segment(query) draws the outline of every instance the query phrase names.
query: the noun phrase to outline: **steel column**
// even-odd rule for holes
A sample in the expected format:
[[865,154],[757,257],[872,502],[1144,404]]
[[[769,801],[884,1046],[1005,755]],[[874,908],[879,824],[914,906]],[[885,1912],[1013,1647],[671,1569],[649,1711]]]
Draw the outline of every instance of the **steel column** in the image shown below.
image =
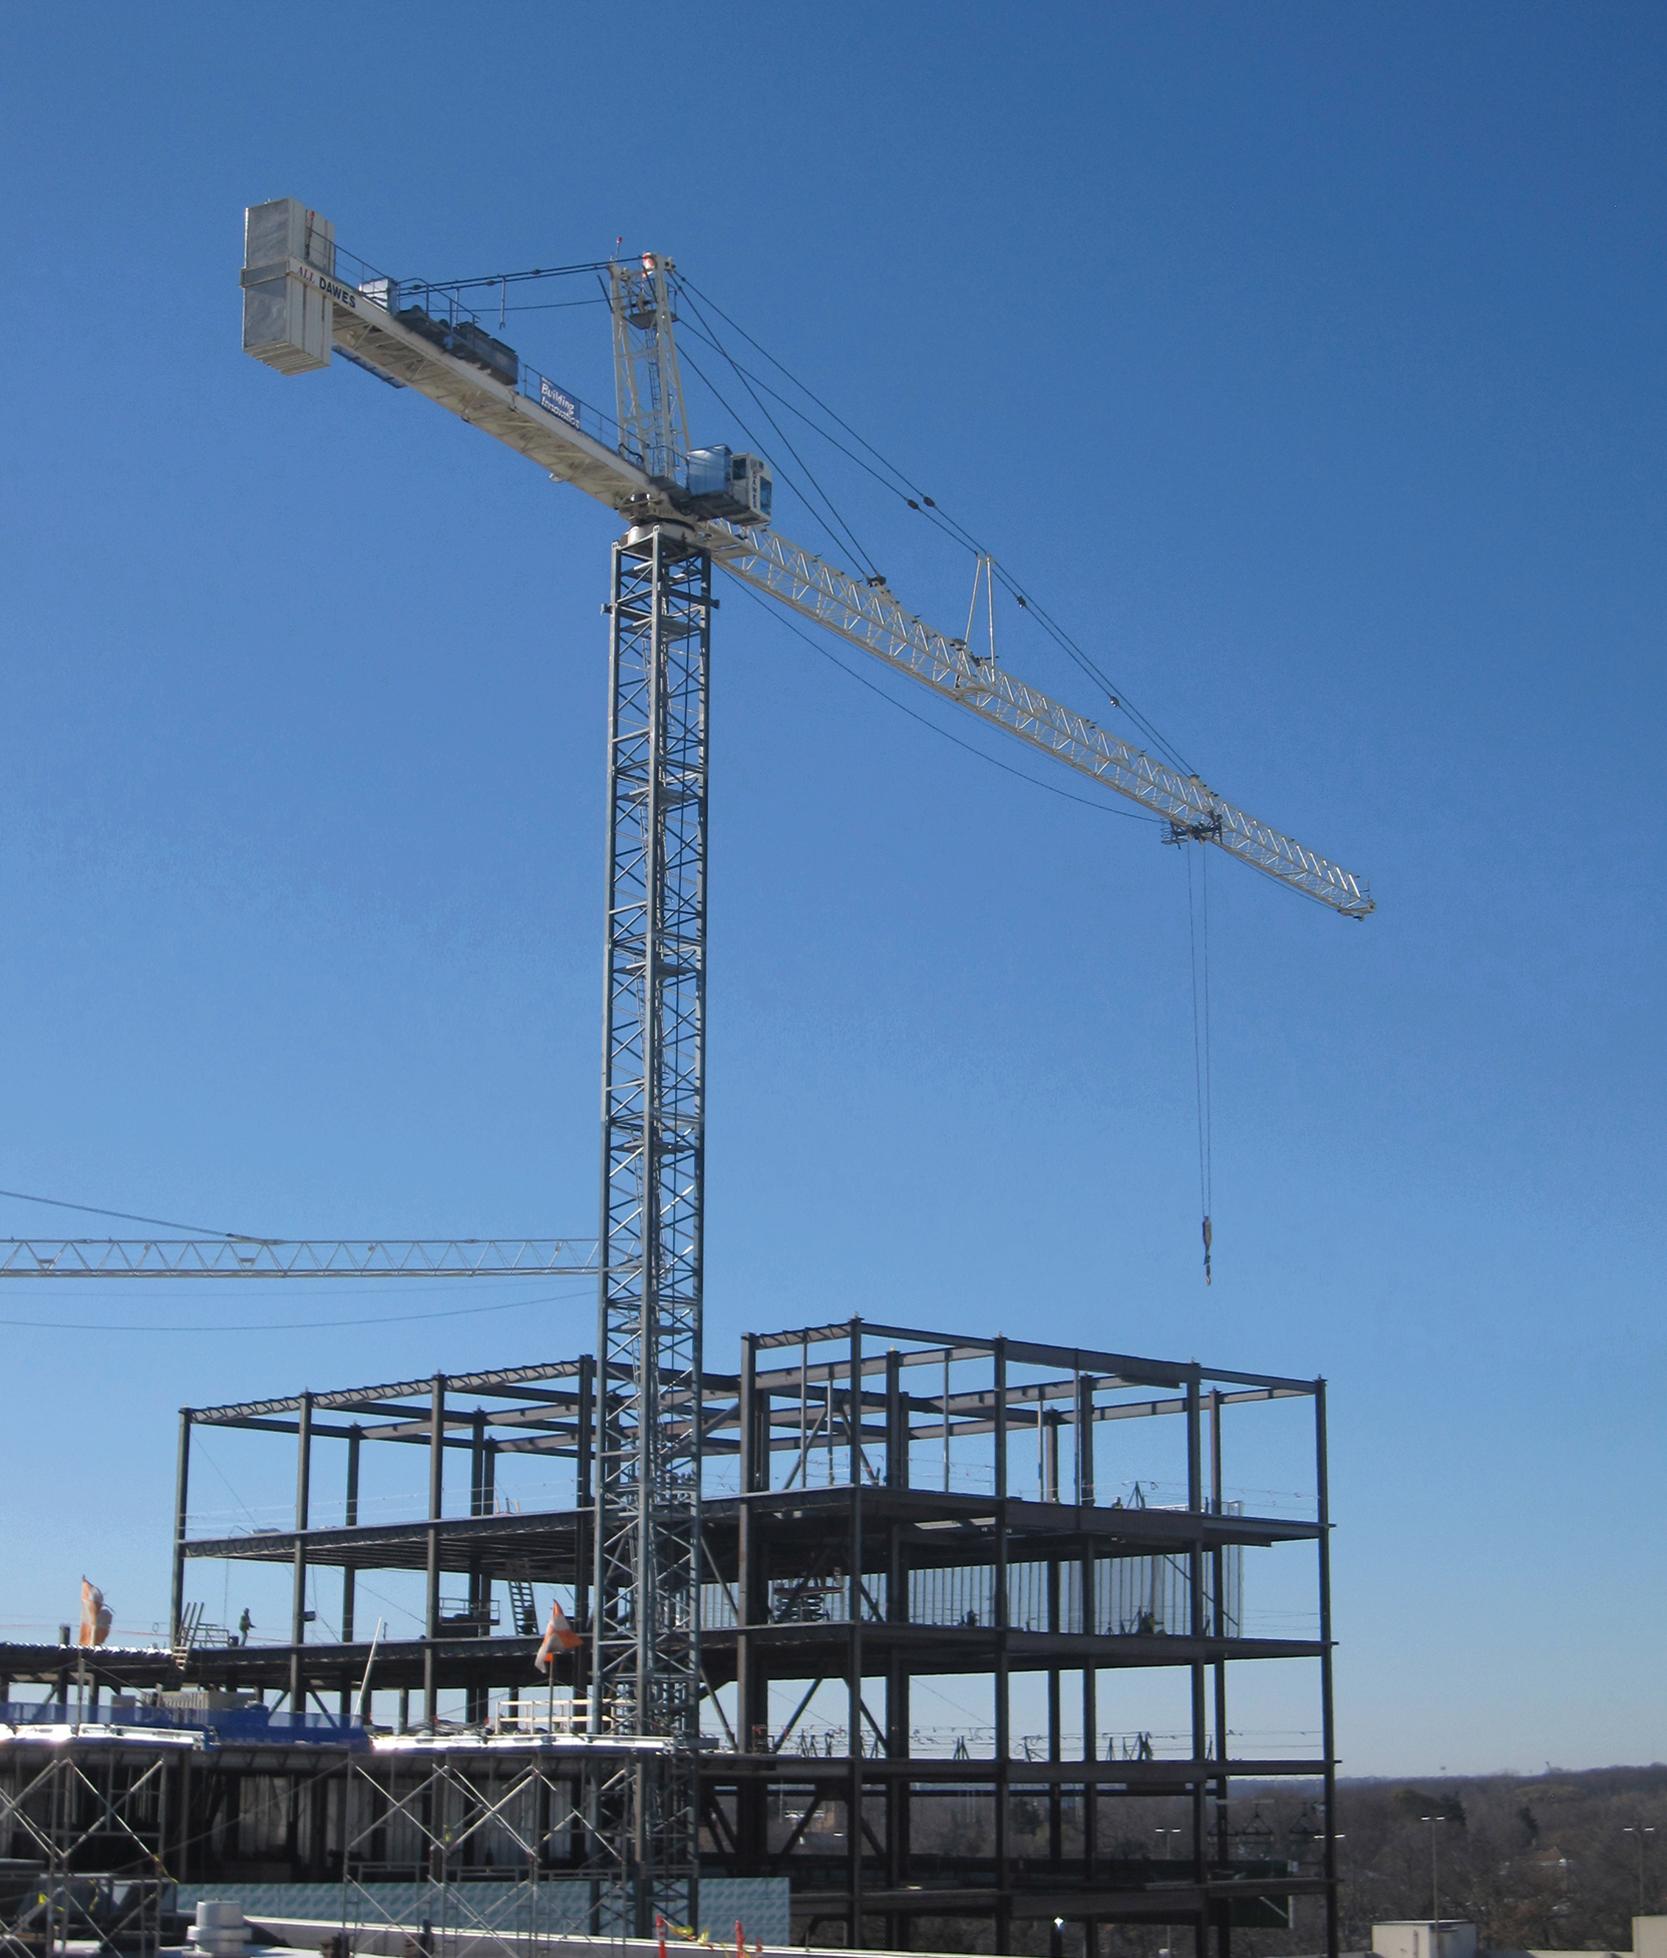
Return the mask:
[[[1187,1460],[1187,1505],[1193,1533],[1188,1554],[1189,1628],[1197,1652],[1209,1634],[1205,1608],[1205,1554],[1199,1520],[1206,1510],[1203,1483],[1203,1398],[1200,1372],[1194,1367],[1185,1384],[1185,1417]],[[1206,1958],[1210,1908],[1204,1897],[1208,1870],[1206,1834],[1206,1786],[1202,1765],[1208,1753],[1206,1734],[1207,1721],[1206,1666],[1197,1656],[1189,1666],[1191,1751],[1194,1776],[1190,1790],[1190,1842],[1192,1879],[1200,1895],[1199,1913],[1194,1923],[1195,1958]]]
[[[1224,1642],[1233,1630],[1227,1619],[1226,1592],[1226,1556],[1219,1540],[1211,1551],[1214,1635],[1218,1643],[1218,1655],[1213,1668],[1213,1717],[1215,1758],[1222,1766],[1215,1783],[1215,1860],[1223,1868],[1230,1857],[1230,1794],[1226,1647]],[[1218,1520],[1224,1513],[1224,1476],[1222,1446],[1222,1396],[1219,1388],[1212,1388],[1207,1397],[1210,1425],[1210,1511]],[[1231,1941],[1230,1913],[1222,1912],[1217,1915],[1215,1931],[1215,1958],[1230,1958]]]
[[[741,1753],[766,1754],[770,1745],[768,1686],[757,1641],[757,1628],[768,1621],[767,1596],[760,1553],[758,1520],[753,1506],[743,1502],[739,1512],[735,1592],[737,1603],[736,1667],[736,1739]],[[739,1493],[744,1497],[766,1486],[769,1472],[768,1394],[761,1410],[757,1376],[757,1346],[753,1334],[744,1334],[739,1394]],[[757,1778],[742,1778],[737,1784],[736,1834],[741,1856],[741,1873],[750,1876],[764,1873],[768,1845],[767,1785]]]
[[[359,1488],[362,1430],[356,1426],[348,1433],[344,1501],[344,1527],[353,1528],[359,1524]],[[355,1634],[356,1590],[356,1569],[350,1560],[343,1564],[341,1615],[341,1639],[343,1644],[352,1644]]]
[[187,1537],[191,1434],[194,1410],[182,1408],[180,1418],[176,1479],[175,1520],[170,1607],[170,1644],[177,1647],[181,1642],[184,1610],[185,1562],[185,1542]]
[[288,1696],[290,1710],[297,1715],[305,1712],[305,1682],[301,1649],[305,1641],[307,1617],[306,1594],[308,1564],[305,1534],[309,1528],[313,1400],[310,1391],[301,1394],[297,1430],[297,1451],[295,1517],[296,1542],[292,1562],[293,1579],[291,1623],[291,1650]]
[[1323,1846],[1325,1880],[1325,1926],[1327,1958],[1338,1958],[1340,1940],[1336,1819],[1336,1757],[1334,1712],[1329,1483],[1325,1380],[1315,1381],[1314,1402],[1316,1461],[1317,1521],[1321,1529],[1317,1540],[1322,1718],[1322,1744],[1325,1808]]
[[424,1716],[426,1725],[432,1729],[438,1720],[439,1686],[435,1646],[440,1634],[440,1531],[444,1502],[444,1460],[447,1377],[437,1372],[432,1379],[428,1445],[428,1525],[426,1534],[425,1605],[425,1641],[423,1665]]
[[[848,1747],[846,1844],[849,1941],[857,1948],[863,1947],[864,1832],[863,1641],[864,1604],[862,1578],[864,1562],[862,1449],[862,1322],[853,1318],[850,1328],[850,1379],[845,1418],[848,1439],[849,1547],[847,1580],[848,1662],[847,1701]],[[830,1448],[833,1434],[832,1404],[828,1411]]]
[[998,1337],[993,1346],[994,1506],[995,1517],[993,1622],[995,1643],[994,1689],[995,1805],[993,1837],[996,1892],[994,1909],[996,1950],[1007,1950],[1011,1937],[1012,1909],[1010,1848],[1011,1714],[1008,1626],[1010,1606],[1008,1556],[1009,1526],[1007,1340]]

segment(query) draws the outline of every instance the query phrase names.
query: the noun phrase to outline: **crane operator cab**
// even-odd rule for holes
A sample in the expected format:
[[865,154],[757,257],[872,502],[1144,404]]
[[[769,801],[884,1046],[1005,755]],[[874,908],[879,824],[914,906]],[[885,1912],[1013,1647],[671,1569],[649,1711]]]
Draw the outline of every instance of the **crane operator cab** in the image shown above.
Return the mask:
[[746,523],[768,523],[772,512],[773,480],[768,466],[760,457],[731,451],[727,446],[691,450],[688,456],[687,504],[693,513],[712,518],[725,518]]

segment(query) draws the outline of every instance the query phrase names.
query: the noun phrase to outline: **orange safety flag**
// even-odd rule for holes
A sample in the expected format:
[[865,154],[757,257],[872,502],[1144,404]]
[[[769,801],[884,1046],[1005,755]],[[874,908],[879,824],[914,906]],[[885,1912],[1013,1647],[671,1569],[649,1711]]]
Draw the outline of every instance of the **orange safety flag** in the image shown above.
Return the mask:
[[79,1647],[92,1647],[104,1645],[113,1623],[112,1613],[106,1605],[102,1591],[83,1576],[81,1583],[81,1617],[78,1641]]
[[582,1644],[582,1638],[572,1627],[557,1601],[553,1599],[547,1626],[534,1662],[542,1670],[549,1668],[556,1651],[576,1651]]

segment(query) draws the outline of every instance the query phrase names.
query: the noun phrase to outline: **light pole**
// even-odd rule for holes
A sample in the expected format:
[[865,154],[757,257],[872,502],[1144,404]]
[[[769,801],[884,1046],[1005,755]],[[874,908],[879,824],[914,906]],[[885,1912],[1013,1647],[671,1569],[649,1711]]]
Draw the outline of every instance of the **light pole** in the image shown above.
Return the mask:
[[1063,1958],[1063,1935],[1065,1920],[1060,1916],[1055,1916],[1052,1921],[1051,1958]]
[[1436,1958],[1435,1945],[1440,1921],[1438,1901],[1438,1838],[1436,1832],[1437,1826],[1448,1819],[1443,1814],[1427,1814],[1419,1819],[1430,1828],[1431,1870],[1431,1913],[1432,1939],[1431,1958]]
[[1172,1853],[1172,1846],[1173,1838],[1187,1834],[1183,1827],[1159,1827],[1154,1830],[1154,1834],[1160,1839],[1169,1838],[1169,1843],[1161,1848],[1160,1853],[1166,1857]]
[[1635,1837],[1638,1855],[1638,1915],[1643,1916],[1646,1908],[1646,1889],[1645,1872],[1646,1838],[1653,1837],[1657,1832],[1654,1825],[1624,1825],[1622,1832]]

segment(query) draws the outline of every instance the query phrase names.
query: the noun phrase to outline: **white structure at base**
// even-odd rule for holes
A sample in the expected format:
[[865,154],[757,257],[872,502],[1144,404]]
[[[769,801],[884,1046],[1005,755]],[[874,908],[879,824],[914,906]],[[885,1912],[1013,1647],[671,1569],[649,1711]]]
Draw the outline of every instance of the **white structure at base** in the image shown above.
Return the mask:
[[1371,1951],[1379,1958],[1475,1958],[1479,1947],[1475,1923],[1466,1920],[1406,1920],[1373,1924]]
[[1632,1918],[1633,1950],[1629,1953],[1535,1949],[1512,1951],[1491,1947],[1479,1950],[1476,1925],[1462,1920],[1412,1920],[1381,1923],[1372,1926],[1372,1958],[1667,1958],[1667,1915],[1647,1915]]
[[249,1944],[251,1934],[241,1904],[233,1901],[203,1899],[198,1902],[188,1946],[190,1952],[202,1954],[202,1958],[243,1958]]

